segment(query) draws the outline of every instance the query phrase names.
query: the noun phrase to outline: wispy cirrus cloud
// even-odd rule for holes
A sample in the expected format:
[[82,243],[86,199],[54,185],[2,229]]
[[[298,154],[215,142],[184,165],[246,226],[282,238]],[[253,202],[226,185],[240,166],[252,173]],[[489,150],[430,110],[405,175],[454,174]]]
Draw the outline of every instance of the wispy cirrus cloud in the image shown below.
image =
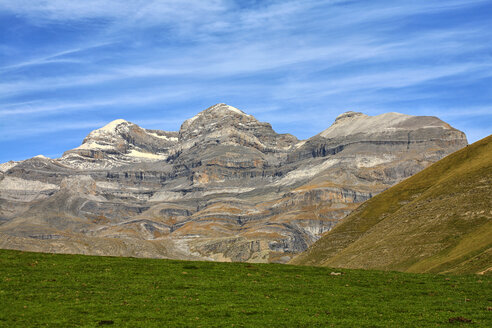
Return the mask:
[[27,136],[34,136],[41,135],[49,133],[77,130],[96,129],[103,126],[108,122],[98,121],[76,122],[65,121],[65,122],[48,123],[38,126],[34,125],[26,127],[27,126],[16,126],[16,128],[8,130],[9,131],[4,130],[0,131],[0,141],[13,140],[21,137],[24,138]]
[[[427,115],[436,112],[458,126],[464,116],[459,116],[457,108],[474,108],[485,112],[492,100],[492,80],[491,21],[483,14],[492,8],[490,0],[455,0],[432,2],[421,0],[407,2],[330,0],[283,1],[185,0],[150,1],[136,0],[75,1],[65,0],[3,0],[0,4],[2,38],[0,42],[0,118],[0,134],[13,136],[10,144],[0,143],[1,148],[14,150],[12,143],[35,133],[40,136],[60,133],[80,136],[97,126],[89,125],[121,117],[152,124],[151,128],[169,128],[166,122],[179,121],[217,102],[228,102],[272,124],[283,132],[291,132],[301,137],[308,137],[327,127],[340,112],[346,110],[362,110],[374,115],[388,110]],[[77,131],[75,121],[90,122]],[[44,130],[41,125],[49,123],[60,127]],[[461,107],[464,98],[470,102],[469,106]],[[478,126],[473,135],[486,130]],[[481,121],[492,121],[485,113]],[[471,131],[471,125],[460,125]],[[23,129],[35,125],[37,129]]]
[[[252,44],[234,43],[225,45],[209,45],[202,47],[182,50],[188,55],[183,58],[169,57],[159,53],[149,57],[145,64],[136,64],[121,63],[117,65],[104,65],[99,72],[79,75],[60,75],[48,77],[26,78],[0,83],[0,98],[22,93],[50,89],[59,89],[101,84],[127,79],[164,78],[172,78],[215,79],[247,74],[262,74],[269,71],[290,68],[296,65],[305,65],[303,71],[313,71],[356,62],[366,61],[381,62],[396,58],[403,60],[420,58],[424,60],[436,51],[435,44],[439,43],[439,50],[457,55],[464,54],[486,48],[487,44],[475,43],[468,47],[464,47],[460,39],[471,39],[484,32],[476,28],[471,29],[457,29],[449,31],[437,31],[394,42],[386,42],[376,38],[348,38],[331,45],[322,46],[315,44],[303,48],[299,42],[286,45],[278,41],[268,41]],[[102,47],[108,44],[101,44],[79,49],[74,49],[61,52],[42,58],[11,66],[15,67],[42,64],[52,59],[98,47]],[[443,64],[437,66],[431,65],[424,69],[426,74],[441,75],[443,70]],[[455,63],[450,62],[448,71],[456,70]],[[340,86],[339,79],[326,81]],[[474,65],[487,67],[481,59]],[[403,76],[396,67],[393,76]],[[389,66],[380,75],[388,74]],[[408,49],[416,49],[410,53]],[[474,63],[467,63],[469,67]]]
[[103,47],[114,43],[112,42],[102,42],[104,43],[84,45],[83,47],[79,47],[60,51],[43,56],[39,57],[31,58],[24,61],[15,63],[10,65],[0,66],[0,74],[8,71],[31,66],[44,65],[48,64],[61,63],[81,63],[84,61],[79,58],[67,58],[67,56],[74,55],[79,53],[101,47]]
[[492,77],[492,63],[481,64],[479,63],[463,63],[459,64],[429,67],[416,67],[400,68],[382,72],[374,72],[341,77],[323,83],[313,82],[306,82],[287,84],[281,86],[277,97],[287,99],[295,98],[299,99],[312,97],[315,95],[323,95],[344,94],[351,93],[355,91],[380,90],[389,88],[395,89],[418,85],[435,80],[465,74],[476,74],[482,77]]
[[48,1],[40,0],[18,0],[14,1],[3,1],[0,5],[0,9],[6,11],[19,15],[23,15],[29,19],[43,23],[48,23],[51,21],[74,21],[92,19],[123,19],[127,20],[130,16],[134,20],[138,20],[144,17],[147,23],[154,23],[154,20],[161,22],[168,20],[171,21],[181,19],[186,16],[190,17],[194,17],[195,13],[212,13],[226,9],[225,7],[226,1],[217,0],[213,0],[205,2],[197,0],[189,0],[143,1],[107,0],[103,1],[93,0],[78,1],[72,0],[52,0]]
[[29,114],[38,116],[41,115],[47,115],[58,112],[65,113],[88,110],[97,110],[103,107],[114,106],[132,106],[139,105],[144,106],[153,103],[163,103],[172,102],[189,96],[189,92],[185,90],[164,90],[162,88],[143,92],[137,92],[124,96],[120,95],[106,96],[94,99],[90,99],[62,101],[38,101],[4,104],[0,110],[0,118],[5,117]]

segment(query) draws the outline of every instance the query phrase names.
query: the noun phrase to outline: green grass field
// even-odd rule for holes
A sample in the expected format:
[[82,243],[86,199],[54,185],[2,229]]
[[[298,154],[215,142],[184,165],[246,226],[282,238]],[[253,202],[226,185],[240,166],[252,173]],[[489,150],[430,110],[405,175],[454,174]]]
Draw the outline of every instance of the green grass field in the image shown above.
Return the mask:
[[[425,327],[450,326],[492,327],[492,301],[491,276],[466,275],[458,276],[355,270],[333,270],[328,268],[270,264],[196,262],[70,255],[57,255],[0,250],[0,327],[68,327],[72,326],[159,327]],[[344,272],[340,276],[331,275],[331,271]],[[467,324],[464,319],[473,320]]]

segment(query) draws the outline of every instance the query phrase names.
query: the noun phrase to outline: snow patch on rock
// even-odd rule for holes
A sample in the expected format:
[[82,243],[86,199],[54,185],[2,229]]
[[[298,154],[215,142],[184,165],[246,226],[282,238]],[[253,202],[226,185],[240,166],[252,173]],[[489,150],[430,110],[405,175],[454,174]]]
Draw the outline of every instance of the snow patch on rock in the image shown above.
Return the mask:
[[127,154],[127,156],[141,158],[145,158],[159,160],[163,160],[167,158],[167,156],[158,154],[143,152],[133,149]]
[[0,164],[0,172],[5,172],[14,167],[20,163],[22,162],[20,161],[11,161],[4,163]]
[[46,156],[40,154],[40,155],[35,156],[32,158],[43,159],[49,160],[50,158]]
[[95,150],[107,150],[116,148],[112,145],[107,145],[92,141],[91,141],[84,143],[74,149],[78,149]]
[[204,113],[211,113],[220,112],[224,113],[224,112],[228,111],[245,116],[249,117],[253,117],[252,116],[243,112],[237,108],[228,105],[223,103],[219,103],[199,113],[191,118],[187,119],[183,124],[183,126],[187,127],[191,125],[194,121],[201,117]]
[[175,142],[179,141],[177,137],[169,137],[162,135],[158,135],[157,133],[146,131],[147,133],[148,134],[154,137],[160,138],[161,139],[170,141]]
[[123,123],[129,123],[129,122],[123,119],[117,119],[109,123],[103,127],[95,131],[113,132],[116,130],[117,126]]
[[131,123],[122,119],[117,119],[100,128],[90,132],[86,139],[87,140],[96,139],[101,138],[114,137],[117,135],[117,130],[119,126],[123,124],[128,125],[133,123]]
[[248,116],[252,116],[247,114],[246,114],[240,110],[232,106],[231,106],[224,104],[223,105],[221,108],[224,108],[228,110],[238,114]]

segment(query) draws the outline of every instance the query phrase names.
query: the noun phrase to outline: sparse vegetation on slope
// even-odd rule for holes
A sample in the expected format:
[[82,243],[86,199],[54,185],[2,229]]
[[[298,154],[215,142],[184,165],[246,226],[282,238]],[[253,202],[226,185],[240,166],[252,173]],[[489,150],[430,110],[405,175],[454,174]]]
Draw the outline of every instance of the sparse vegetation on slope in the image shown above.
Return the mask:
[[415,272],[484,273],[489,273],[492,268],[492,135],[444,158],[426,169],[367,201],[302,254],[292,261],[296,264],[319,265],[354,268],[366,268]]
[[265,264],[197,262],[72,255],[57,255],[1,250],[0,255],[0,327],[54,327],[83,326],[90,327],[113,324],[118,327],[399,327],[453,326],[470,320],[475,328],[492,326],[490,290],[491,276],[464,275],[458,276],[355,270],[332,271],[328,268]]
[[317,135],[301,141],[289,134],[278,134],[269,124],[226,104],[216,104],[185,121],[177,132],[144,129],[133,123],[119,119],[91,132],[79,147],[65,152],[61,158],[53,159],[38,156],[23,161],[0,164],[0,248],[35,251],[115,256],[128,256],[190,260],[195,259],[246,262],[287,262],[304,250],[361,203],[467,144],[466,135],[435,117],[389,113],[373,116],[351,112],[340,115],[330,127]]

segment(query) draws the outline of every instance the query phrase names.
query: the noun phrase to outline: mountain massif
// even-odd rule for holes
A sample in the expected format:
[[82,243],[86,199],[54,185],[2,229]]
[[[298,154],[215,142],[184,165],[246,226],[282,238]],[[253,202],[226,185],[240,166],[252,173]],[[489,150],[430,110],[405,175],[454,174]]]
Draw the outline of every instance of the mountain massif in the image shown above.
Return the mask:
[[339,115],[331,126],[314,137],[301,141],[289,134],[277,134],[268,123],[261,122],[231,105],[217,104],[186,120],[177,132],[144,129],[128,121],[118,120],[90,133],[79,147],[66,151],[58,160],[39,156],[22,161],[0,164],[0,247],[36,251],[165,258],[263,262],[288,262],[297,254],[305,250],[360,204],[449,154],[467,146],[465,134],[435,117],[415,116],[393,113],[371,116],[355,112],[347,112]]
[[319,265],[334,267],[394,270],[414,272],[458,273],[492,273],[492,135],[440,160],[424,170],[369,200],[359,207],[332,230],[326,234],[305,252],[293,259],[292,264]]

